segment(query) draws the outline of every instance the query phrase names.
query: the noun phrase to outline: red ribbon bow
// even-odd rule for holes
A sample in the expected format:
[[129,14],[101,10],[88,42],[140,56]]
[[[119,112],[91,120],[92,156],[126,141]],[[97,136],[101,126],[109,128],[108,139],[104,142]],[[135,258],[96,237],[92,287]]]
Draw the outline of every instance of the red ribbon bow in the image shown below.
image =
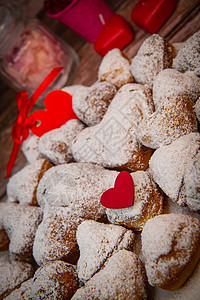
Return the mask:
[[64,67],[57,67],[52,70],[36,90],[32,96],[28,100],[28,95],[26,91],[22,91],[17,93],[16,98],[17,104],[19,111],[19,113],[16,121],[13,126],[12,131],[12,136],[14,143],[11,155],[9,159],[9,161],[7,165],[7,179],[8,179],[10,175],[16,159],[19,149],[20,145],[29,135],[29,129],[37,125],[37,119],[36,121],[32,115],[31,114],[28,118],[28,115],[36,102],[41,95],[57,76],[61,71]]

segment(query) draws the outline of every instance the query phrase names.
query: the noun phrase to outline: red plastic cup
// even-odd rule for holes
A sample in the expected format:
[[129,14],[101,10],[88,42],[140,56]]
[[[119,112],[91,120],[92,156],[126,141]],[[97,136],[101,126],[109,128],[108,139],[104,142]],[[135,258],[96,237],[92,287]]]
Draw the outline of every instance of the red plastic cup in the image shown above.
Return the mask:
[[109,7],[104,0],[74,0],[69,4],[67,5],[65,9],[53,15],[47,1],[46,12],[49,17],[57,19],[65,25],[70,28],[81,36],[89,42],[94,43],[97,37],[100,33],[103,27],[100,17],[100,14],[103,18],[105,22],[107,20],[115,14]]

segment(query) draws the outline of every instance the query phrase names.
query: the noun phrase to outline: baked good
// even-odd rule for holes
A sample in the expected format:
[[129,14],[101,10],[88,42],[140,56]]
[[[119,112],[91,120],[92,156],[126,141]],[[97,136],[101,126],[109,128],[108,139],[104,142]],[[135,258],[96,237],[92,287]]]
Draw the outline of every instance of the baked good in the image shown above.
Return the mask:
[[52,164],[48,161],[43,159],[39,159],[41,160],[38,160],[33,163],[26,166],[11,177],[8,182],[7,187],[7,191],[8,201],[11,202],[19,202],[20,204],[37,205],[36,194],[37,187],[39,182],[43,175],[46,171],[47,170],[52,167]]
[[194,107],[194,111],[195,109],[196,116],[199,122],[200,122],[200,97],[196,102],[195,106]]
[[137,255],[130,251],[124,250],[120,250],[120,251],[112,255],[108,260],[103,268],[93,276],[90,280],[86,282],[85,286],[78,289],[72,298],[73,300],[92,299],[121,299],[144,300],[147,298],[146,283],[146,279],[143,267]]
[[77,265],[77,270],[79,279],[84,282],[88,280],[96,273],[100,270],[110,256],[114,255],[114,253],[122,249],[131,250],[133,245],[134,239],[134,234],[133,232],[122,227],[109,224],[98,223],[98,222],[91,220],[87,220],[78,225],[77,236],[77,241],[79,248],[80,252],[80,256]]
[[67,122],[59,128],[50,131],[41,136],[38,143],[38,149],[41,154],[47,159],[56,165],[59,164],[68,163],[74,160],[73,159],[71,148],[71,145],[73,140],[79,132],[80,132],[84,129],[84,125],[78,120],[76,119],[72,119]]
[[176,96],[174,97],[168,97],[152,115],[144,119],[140,123],[137,128],[137,137],[140,142],[147,147],[154,149],[156,149],[162,146],[170,144],[181,136],[186,135],[192,132],[198,132],[197,122],[194,111],[193,104],[187,97]]
[[83,86],[75,91],[73,98],[73,109],[77,116],[82,122],[88,126],[92,126],[98,124],[101,120],[114,96],[116,93],[116,86],[108,82],[104,81],[105,82],[98,82],[90,87]]
[[3,202],[0,202],[0,252],[3,251],[4,251],[8,250],[9,246],[9,238],[5,230],[3,222],[4,212],[7,207],[7,203]]
[[46,206],[67,207],[73,213],[80,217],[102,221],[106,219],[105,208],[100,203],[100,197],[103,192],[114,184],[118,172],[107,170],[100,166],[87,163],[70,163],[56,166],[47,171],[40,182],[37,191],[37,198],[39,205],[43,208]]
[[62,260],[70,262],[74,262],[77,260],[79,253],[77,244],[76,239],[76,232],[78,225],[84,220],[74,215],[69,212],[68,208],[64,207],[53,207],[45,210],[43,219],[36,232],[33,248],[33,254],[34,258],[38,265],[41,265],[49,261],[56,260]]
[[[200,202],[199,193],[193,195],[193,193],[197,192],[199,188],[200,181],[198,181],[199,171],[199,163],[200,162],[196,163],[196,157],[198,161],[199,154],[200,138],[200,133],[192,133],[181,137],[175,141],[170,145],[161,147],[155,151],[150,160],[149,164],[151,173],[154,180],[160,187],[168,197],[172,200],[176,202],[180,205],[188,205],[190,209],[198,211],[200,207]],[[182,188],[182,193],[184,192],[185,197],[179,195]],[[187,186],[187,192],[185,191],[183,186]],[[195,181],[195,186],[193,183],[194,178],[196,178]],[[194,168],[196,164],[197,169]]]
[[74,93],[80,88],[82,88],[82,85],[80,84],[74,84],[76,85],[71,85],[63,87],[64,88],[60,89],[66,92],[72,96],[73,98]]
[[33,278],[29,278],[31,279],[27,280],[21,284],[19,288],[14,289],[13,292],[6,297],[5,300],[14,300],[18,299],[23,300],[32,300],[31,295],[30,293],[33,282]]
[[[89,127],[83,129],[84,125],[78,120],[72,120],[60,128],[40,138],[30,136],[23,146],[27,160],[31,163],[29,171],[21,173],[9,188],[10,192],[6,210],[0,205],[0,237],[8,245],[9,239],[5,240],[6,229],[11,240],[9,254],[11,259],[28,260],[35,269],[39,268],[35,276],[22,284],[12,284],[10,298],[44,299],[67,299],[73,297],[77,299],[147,299],[145,274],[141,263],[145,263],[148,270],[149,283],[153,285],[151,289],[148,285],[148,298],[156,300],[171,299],[172,293],[177,296],[176,300],[193,299],[200,285],[193,285],[195,290],[191,294],[184,289],[190,283],[190,274],[199,256],[199,235],[200,203],[200,142],[198,118],[198,105],[200,94],[199,78],[191,71],[183,73],[175,69],[170,69],[172,60],[180,49],[179,45],[171,45],[156,34],[142,45],[135,60],[138,64],[138,73],[146,84],[133,83],[134,79],[130,71],[131,66],[130,61],[118,48],[107,54],[99,69],[99,81],[89,87],[77,86],[65,87],[72,96],[78,95],[77,110],[83,114],[78,117]],[[135,194],[134,205],[123,209],[107,209],[100,203],[101,195],[115,185],[120,170],[130,171],[135,185]],[[39,175],[41,169],[38,143],[42,145],[45,157],[55,164],[60,164],[46,171],[41,179]],[[112,101],[108,96],[108,102],[101,101],[106,87],[112,87],[116,93]],[[142,137],[149,136],[144,143],[137,133],[142,125]],[[182,282],[176,282],[172,274],[182,278]],[[174,292],[166,291],[162,288],[170,289],[179,288]],[[146,231],[146,238],[140,236]],[[181,269],[184,262],[187,269]],[[149,44],[155,42],[151,50]],[[163,217],[167,214],[166,220],[158,218]],[[158,254],[159,258],[154,260],[154,256]],[[148,223],[157,218],[155,223]],[[70,128],[66,135],[66,127]],[[37,160],[38,168],[34,168]],[[141,249],[145,242],[145,250]],[[80,131],[75,129],[80,125]]]
[[175,58],[175,50],[172,44],[168,42],[158,34],[153,34],[144,41],[140,47],[136,55],[132,60],[131,67],[131,72],[136,82],[143,84],[148,84],[151,88],[153,85],[154,79],[159,72],[166,68],[171,68],[173,61],[174,56]]
[[162,213],[163,209],[163,195],[161,190],[157,186],[152,179],[147,171],[139,171],[131,173],[134,184],[134,202],[133,206],[128,207],[120,209],[113,209],[107,208],[106,212],[108,220],[112,223],[124,226],[133,230],[142,230],[143,227],[148,220],[149,219],[154,217],[157,215]]
[[164,214],[156,217],[148,221],[145,225],[142,232],[142,250],[145,261],[145,267],[149,283],[154,286],[156,286],[166,290],[175,290],[182,286],[193,271],[200,257],[200,221],[197,219],[187,215],[177,214]]
[[190,37],[184,42],[177,55],[173,62],[173,68],[181,72],[184,72],[189,71],[193,73],[198,76],[200,76],[200,60],[199,56],[200,46],[200,30],[199,30]]
[[152,293],[153,298],[156,300],[161,300],[159,299],[166,300],[175,300],[179,299],[184,300],[190,300],[188,299],[198,300],[200,291],[199,292],[200,272],[200,261],[192,274],[185,283],[184,285],[177,290],[173,291],[168,291],[158,288],[154,288],[154,293]]
[[177,202],[183,205],[185,205],[189,207],[192,211],[195,211],[200,212],[200,151],[198,151],[187,163],[185,169],[182,184]]
[[0,276],[0,299],[2,300],[3,299],[11,293],[15,288],[19,287],[21,283],[29,279],[33,276],[33,269],[31,265],[31,264],[24,262],[20,261],[10,260],[9,255],[5,255],[0,258],[0,271],[1,269]]
[[200,78],[190,72],[182,73],[174,69],[164,69],[156,76],[153,85],[153,101],[157,110],[163,103],[165,101],[172,98],[172,99],[177,97],[190,99],[194,105],[200,95]]
[[151,91],[148,86],[144,86],[139,84],[129,83],[120,88],[110,104],[106,113],[100,123],[94,126],[86,128],[75,137],[72,147],[72,152],[76,161],[81,162],[87,162],[100,164],[105,167],[114,169],[135,171],[138,170],[143,170],[147,168],[149,159],[152,153],[152,150],[140,144],[136,137],[136,128],[145,116],[147,116],[153,112],[154,108],[151,95]]
[[99,67],[98,72],[98,80],[101,81],[106,81],[111,83],[115,85],[118,89],[125,84],[133,82],[133,78],[130,70],[131,64],[129,58],[125,56],[125,54],[118,49],[116,48],[111,50],[103,57],[103,58]]
[[10,240],[9,249],[10,255],[15,259],[19,259],[23,260],[32,257],[32,251],[35,234],[38,226],[42,220],[42,210],[38,207],[21,205],[17,204],[10,204],[4,211],[3,224],[7,234]]
[[68,300],[72,297],[78,287],[78,281],[75,267],[62,261],[57,260],[57,261],[50,262],[42,266],[35,272],[34,277],[33,283],[31,289],[31,295],[32,299],[64,299]]
[[42,154],[39,152],[38,147],[39,137],[38,137],[30,132],[29,135],[29,137],[24,141],[23,142],[21,146],[21,149],[28,162],[28,163],[32,164],[33,163],[37,160],[39,159],[43,159],[44,158]]

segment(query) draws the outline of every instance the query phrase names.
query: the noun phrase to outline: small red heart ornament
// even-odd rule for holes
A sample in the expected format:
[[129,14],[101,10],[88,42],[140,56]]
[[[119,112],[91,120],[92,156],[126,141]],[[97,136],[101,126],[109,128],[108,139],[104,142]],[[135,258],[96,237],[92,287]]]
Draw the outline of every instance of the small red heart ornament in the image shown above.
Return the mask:
[[41,110],[33,112],[30,117],[38,121],[39,125],[31,128],[32,133],[40,137],[45,133],[54,129],[58,128],[64,124],[68,121],[72,119],[78,119],[72,108],[72,96],[66,92],[61,90],[56,90],[47,94],[45,98],[44,102],[46,109],[47,110]]
[[116,179],[114,187],[109,189],[103,193],[100,200],[101,204],[107,208],[116,209],[124,208],[126,207],[133,206],[134,202],[134,185],[133,180],[130,174],[126,171],[121,171],[123,172],[120,172]]

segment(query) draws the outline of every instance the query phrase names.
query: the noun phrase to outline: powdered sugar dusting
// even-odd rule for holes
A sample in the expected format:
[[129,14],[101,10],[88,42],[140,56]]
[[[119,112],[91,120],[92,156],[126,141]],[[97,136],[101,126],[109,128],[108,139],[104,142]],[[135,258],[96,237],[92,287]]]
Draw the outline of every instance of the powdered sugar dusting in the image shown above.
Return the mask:
[[98,77],[99,81],[105,81],[109,82],[113,84],[118,88],[127,83],[133,82],[133,79],[130,68],[130,63],[128,59],[122,53],[119,49],[112,49],[103,58],[98,70]]
[[4,298],[5,297],[23,282],[27,280],[33,276],[33,270],[31,265],[27,263],[19,261],[12,261],[10,260],[8,255],[4,255],[4,256],[0,258],[0,271],[1,269],[0,276],[0,297]]
[[171,67],[172,63],[173,54],[172,45],[169,45],[162,37],[157,34],[152,34],[149,38],[145,39],[145,40],[139,49],[137,55],[132,59],[131,68],[131,72],[136,81],[137,82],[143,84],[147,84],[152,88],[155,77],[158,73],[165,68]]
[[140,124],[137,129],[137,136],[141,143],[150,148],[156,149],[164,145],[168,145],[182,136],[188,134],[192,132],[197,132],[198,130],[196,118],[193,109],[193,105],[191,101],[187,98],[175,97],[174,98],[170,97],[162,103],[162,104],[155,113],[143,120]]
[[38,265],[40,265],[49,261],[56,260],[60,259],[68,261],[77,259],[78,251],[78,247],[76,243],[76,231],[78,226],[83,220],[83,219],[71,214],[68,208],[62,207],[53,207],[49,208],[44,210],[44,216],[42,222],[39,226],[35,237],[33,249],[33,255]]
[[196,211],[200,211],[200,151],[198,151],[198,153],[190,160],[189,160],[185,169],[184,177],[183,182],[184,187],[186,196],[186,204],[191,210]]
[[144,150],[138,142],[135,135],[136,128],[139,122],[146,116],[152,113],[154,108],[151,96],[151,90],[146,86],[135,84],[125,84],[118,92],[113,99],[104,117],[100,123],[92,127],[84,129],[77,137],[74,141],[72,148],[73,155],[76,161],[88,162],[101,164],[106,167],[116,167],[128,164],[127,169],[129,166],[131,170],[139,169],[145,169],[151,152],[149,153],[146,149]]
[[32,300],[30,293],[31,288],[33,283],[33,278],[30,279],[22,283],[20,287],[14,290],[9,296],[4,299],[6,300],[14,300],[18,299],[23,300]]
[[71,148],[72,143],[73,139],[77,136],[77,134],[83,130],[84,126],[79,120],[73,119],[72,119],[62,126],[60,128],[52,130],[43,135],[40,139],[38,145],[39,152],[53,163],[57,165],[57,164],[61,164],[71,162],[73,159]]
[[32,256],[32,249],[36,231],[38,226],[42,220],[42,212],[41,208],[37,207],[29,206],[25,206],[17,204],[9,205],[5,211],[3,221],[4,227],[9,237],[10,241],[9,248],[10,254],[14,257],[24,259]]
[[131,174],[134,184],[134,205],[126,208],[120,209],[106,209],[106,213],[108,218],[110,222],[114,224],[118,224],[126,226],[135,230],[141,230],[142,228],[149,218],[151,218],[162,212],[163,202],[163,198],[155,184],[149,176],[148,172],[142,171],[138,171]]
[[104,191],[114,185],[115,180],[119,172],[107,170],[100,166],[87,163],[72,163],[70,164],[65,164],[54,167],[46,172],[40,182],[38,187],[37,194],[38,203],[42,208],[46,205],[53,206],[61,206],[68,207],[71,212],[81,217],[96,219],[101,219],[105,217],[105,208],[100,203],[100,196]]
[[30,133],[29,137],[22,143],[22,145],[21,149],[25,156],[27,160],[30,164],[35,162],[36,160],[44,158],[42,154],[39,152],[38,147],[39,137],[38,137],[35,135]]
[[199,98],[196,103],[195,106],[195,112],[198,120],[200,123],[200,98]]
[[11,202],[20,202],[20,204],[36,204],[35,194],[37,186],[41,176],[45,170],[52,166],[52,165],[43,159],[36,161],[32,164],[26,166],[10,178],[7,185],[7,189],[8,201]]
[[178,196],[182,182],[186,166],[189,160],[194,157],[198,150],[200,145],[200,137],[199,133],[193,133],[181,137],[175,141],[170,145],[161,147],[155,151],[151,158],[149,163],[150,167],[150,171],[152,175],[154,180],[161,188],[172,200],[177,201]]
[[31,290],[31,295],[32,299],[70,299],[73,295],[78,287],[78,283],[75,266],[69,264],[62,261],[57,260],[57,261],[50,262],[44,265],[38,269],[35,273],[33,283]]
[[132,252],[126,250],[122,250],[117,253],[113,254],[108,260],[104,268],[93,276],[86,284],[85,286],[79,289],[73,297],[72,300],[91,299],[97,299],[101,300],[108,299],[120,299],[145,300],[147,297],[145,285],[145,276],[143,268],[136,254]]
[[88,220],[81,223],[78,228],[77,233],[77,241],[79,246],[80,252],[80,257],[77,264],[79,280],[86,281],[92,277],[102,266],[105,262],[107,258],[113,254],[113,252],[118,251],[123,248],[127,249],[131,249],[133,244],[134,236],[133,232],[122,227],[109,224],[105,224],[96,222],[92,220]]
[[108,107],[116,92],[116,86],[108,82],[98,82],[93,85],[94,86],[88,87],[82,86],[84,87],[80,88],[74,93],[73,100],[73,108],[78,118],[88,126],[92,126],[98,124],[102,119]]
[[163,104],[163,102],[170,98],[179,97],[189,98],[192,102],[194,104],[197,100],[200,94],[200,78],[190,72],[182,74],[182,73],[174,69],[166,69],[162,71],[155,77],[155,78],[153,86],[153,100],[157,109],[159,107]]
[[199,300],[200,296],[200,292],[199,288],[200,284],[200,262],[191,276],[187,281],[184,286],[183,286],[179,289],[176,291],[168,292],[170,291],[165,291],[161,289],[157,288],[155,288],[154,295],[154,299],[157,300],[183,300],[188,300],[190,299],[195,300]]
[[[173,279],[174,280],[179,273],[182,267],[186,265],[190,262],[191,258],[197,250],[200,240],[200,221],[197,219],[190,216],[178,214],[167,214],[158,216],[148,221],[145,226],[142,233],[142,250],[145,261],[145,267],[150,285],[161,286]],[[169,254],[173,252],[173,256]]]
[[174,68],[181,72],[185,72],[189,70],[190,71],[194,73],[195,75],[200,76],[200,61],[199,57],[200,45],[200,30],[193,35],[183,43],[183,46],[182,46],[173,62],[173,68]]

